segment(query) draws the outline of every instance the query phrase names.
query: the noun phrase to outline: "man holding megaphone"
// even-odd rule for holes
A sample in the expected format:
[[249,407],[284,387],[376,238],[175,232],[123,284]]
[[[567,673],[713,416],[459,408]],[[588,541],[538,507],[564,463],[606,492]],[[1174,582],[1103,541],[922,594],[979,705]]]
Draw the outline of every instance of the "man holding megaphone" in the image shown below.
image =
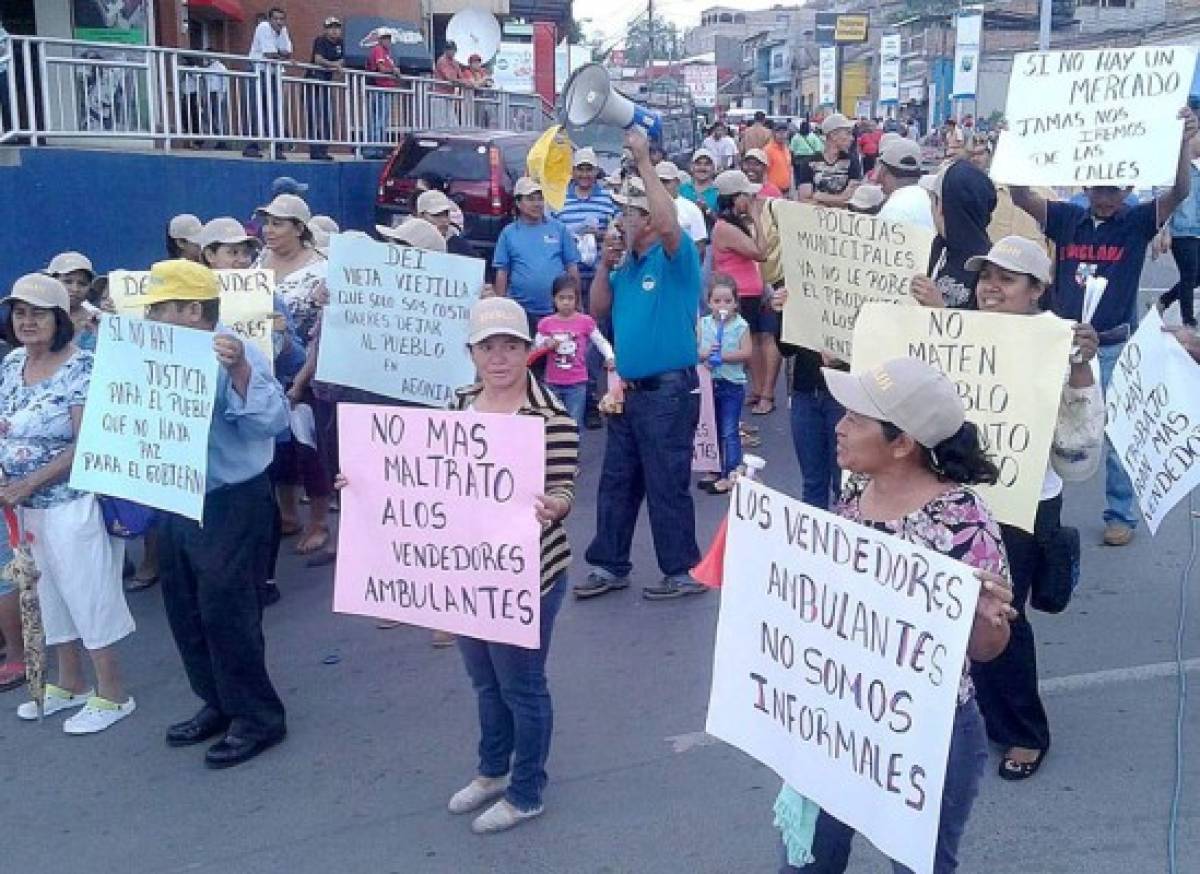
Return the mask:
[[599,320],[611,314],[616,348],[616,368],[625,386],[623,413],[610,418],[597,502],[596,535],[585,555],[592,568],[586,580],[575,587],[575,596],[586,599],[629,586],[631,544],[642,500],[646,499],[662,581],[643,589],[643,596],[656,601],[707,591],[688,572],[699,560],[690,478],[694,434],[699,418],[696,329],[701,283],[700,263],[694,243],[680,228],[675,201],[656,174],[646,134],[636,125],[627,130],[624,143],[635,161],[638,177],[630,177],[614,200],[622,207],[621,234],[607,234],[591,290],[591,314]]

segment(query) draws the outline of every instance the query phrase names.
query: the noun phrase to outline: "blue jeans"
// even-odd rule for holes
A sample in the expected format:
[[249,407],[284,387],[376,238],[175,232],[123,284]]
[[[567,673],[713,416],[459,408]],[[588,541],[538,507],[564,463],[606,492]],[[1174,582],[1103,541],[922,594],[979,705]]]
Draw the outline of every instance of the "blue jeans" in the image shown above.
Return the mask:
[[622,578],[631,573],[630,550],[642,502],[646,500],[658,565],[666,576],[686,573],[701,560],[696,540],[694,507],[691,489],[691,471],[694,437],[699,418],[698,379],[694,367],[661,374],[656,388],[633,388],[626,390],[623,414],[609,418],[606,433],[606,444],[598,490],[596,534],[585,555],[587,563]]
[[739,428],[739,422],[745,398],[745,384],[732,382],[721,378],[713,378],[713,395],[717,434],[720,451],[722,476],[726,477],[741,464],[743,456]]
[[794,447],[802,472],[802,500],[809,505],[828,510],[841,492],[841,473],[837,465],[834,429],[844,414],[844,410],[827,391],[821,389],[807,392],[793,392],[792,397],[792,432]]
[[547,384],[548,389],[561,401],[566,408],[568,413],[579,428],[583,429],[587,397],[587,383],[583,382],[570,385]]
[[462,637],[457,642],[478,700],[480,733],[478,774],[484,777],[501,777],[511,772],[511,781],[505,796],[519,810],[531,810],[541,805],[543,792],[548,780],[545,767],[550,749],[553,725],[552,704],[545,671],[554,622],[568,584],[564,573],[556,581],[550,592],[541,598],[540,648],[534,649]]
[[[387,135],[391,115],[389,99],[389,93],[386,89],[369,92],[369,108],[368,139],[374,144],[387,142]],[[373,145],[372,149],[377,152],[386,147]]]
[[[1103,514],[1103,518],[1106,524],[1114,522],[1136,529],[1138,519],[1134,503],[1134,490],[1130,479],[1111,444],[1106,437],[1105,471],[1106,475],[1105,490],[1106,508]],[[1107,389],[1113,370],[1125,344],[1120,343],[1099,347],[1098,354],[1103,388]]]
[[[958,868],[958,851],[988,758],[987,743],[983,720],[974,699],[957,708],[952,733],[942,800],[933,874],[953,874]],[[856,831],[823,811],[818,816],[812,851],[815,861],[799,868],[787,864],[785,855],[779,874],[842,874],[848,866],[852,842]],[[909,868],[893,860],[893,874],[913,874]]]

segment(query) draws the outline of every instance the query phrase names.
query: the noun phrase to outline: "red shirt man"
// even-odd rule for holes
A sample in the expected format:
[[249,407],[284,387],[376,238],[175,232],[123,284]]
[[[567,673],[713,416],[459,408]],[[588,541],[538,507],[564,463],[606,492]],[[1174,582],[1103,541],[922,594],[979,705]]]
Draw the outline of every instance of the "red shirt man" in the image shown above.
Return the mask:
[[378,43],[372,48],[368,58],[368,69],[373,72],[382,73],[386,75],[371,77],[371,84],[376,87],[397,87],[397,68],[391,54],[391,48],[393,40],[391,31],[386,31],[380,34]]

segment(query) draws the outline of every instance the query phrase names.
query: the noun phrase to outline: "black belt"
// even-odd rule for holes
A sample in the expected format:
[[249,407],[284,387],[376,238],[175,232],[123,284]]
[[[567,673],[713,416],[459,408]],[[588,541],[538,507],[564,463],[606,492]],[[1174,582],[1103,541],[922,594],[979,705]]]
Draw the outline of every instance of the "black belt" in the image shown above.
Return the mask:
[[662,373],[639,379],[623,380],[625,391],[657,391],[668,377],[681,377],[686,379],[687,374],[694,371],[685,368]]
[[1107,330],[1097,332],[1099,345],[1104,346],[1114,345],[1125,342],[1129,339],[1132,333],[1132,329],[1130,324],[1126,323]]

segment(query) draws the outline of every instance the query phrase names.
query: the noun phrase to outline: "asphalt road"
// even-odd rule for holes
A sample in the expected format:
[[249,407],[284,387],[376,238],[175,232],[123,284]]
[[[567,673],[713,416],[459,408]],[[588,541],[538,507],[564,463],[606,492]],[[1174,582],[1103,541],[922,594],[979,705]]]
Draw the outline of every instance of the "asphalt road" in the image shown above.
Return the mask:
[[[773,872],[778,846],[769,811],[780,780],[748,756],[702,735],[719,598],[711,594],[672,603],[645,603],[635,588],[590,602],[567,600],[558,620],[549,670],[557,714],[545,816],[508,834],[477,838],[466,819],[445,813],[445,800],[472,775],[476,736],[474,698],[456,651],[433,650],[423,629],[376,630],[373,621],[331,614],[332,569],[306,570],[284,547],[281,602],[266,614],[270,665],[290,713],[287,742],[237,770],[211,773],[202,764],[203,747],[169,750],[162,739],[165,726],[195,710],[155,589],[130,596],[139,630],[121,646],[129,687],[138,700],[138,712],[102,735],[77,739],[61,734],[61,715],[39,725],[18,722],[14,712],[24,693],[0,695],[0,808],[6,821],[0,871],[45,874],[82,870],[90,874],[328,872],[570,872],[574,874]],[[1187,511],[1177,508],[1153,540],[1144,528],[1126,549],[1100,547],[1101,480],[1068,489],[1064,517],[1084,533],[1083,581],[1074,603],[1062,616],[1033,618],[1055,742],[1040,774],[1023,785],[1004,784],[989,767],[963,847],[963,874],[1144,874],[1165,871],[1167,817],[1174,766],[1175,679],[1172,667],[1179,581],[1189,544]],[[1200,872],[1200,707],[1194,699],[1186,724],[1180,872]],[[787,410],[762,419],[766,483],[798,494],[799,473],[790,442]],[[568,528],[579,557],[591,536],[602,434],[585,438],[579,504]],[[1194,578],[1187,592],[1193,614],[1185,645],[1193,686],[1200,680],[1200,599]],[[651,582],[657,574],[646,524],[635,542],[635,582]],[[724,501],[696,494],[703,540],[717,525]],[[891,870],[860,838],[851,872]],[[1155,265],[1147,269],[1147,287],[1170,285],[1170,267]]]

